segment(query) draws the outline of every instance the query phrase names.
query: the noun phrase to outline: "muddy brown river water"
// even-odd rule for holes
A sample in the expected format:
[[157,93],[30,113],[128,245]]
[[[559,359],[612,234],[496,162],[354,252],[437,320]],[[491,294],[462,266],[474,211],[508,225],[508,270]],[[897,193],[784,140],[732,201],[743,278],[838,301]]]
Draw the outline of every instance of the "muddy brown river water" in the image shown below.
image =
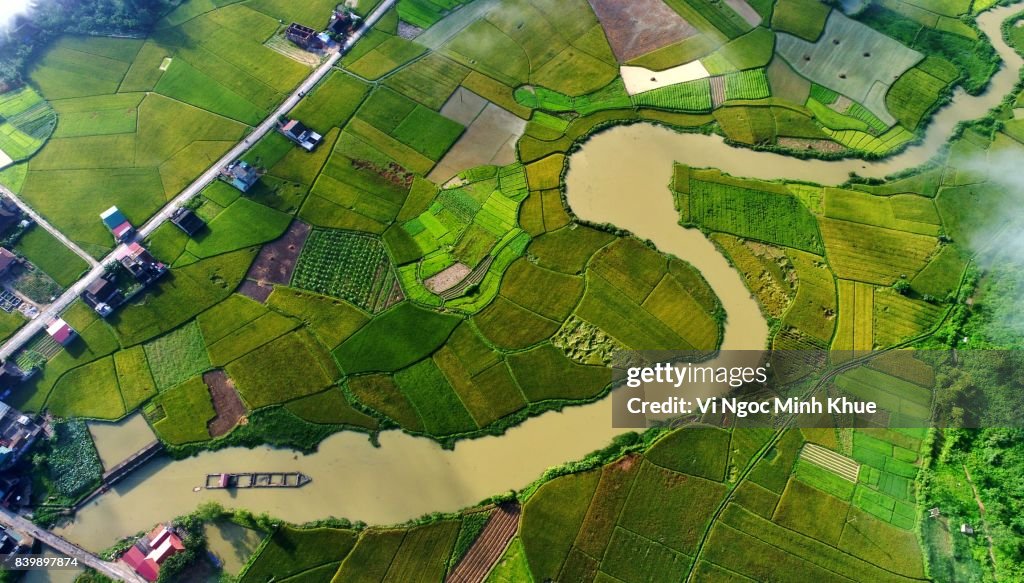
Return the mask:
[[[434,511],[453,511],[500,492],[521,488],[552,466],[581,457],[607,444],[620,430],[612,429],[610,398],[532,418],[499,437],[488,437],[459,443],[451,452],[429,440],[394,431],[382,433],[377,449],[362,435],[347,432],[329,436],[311,456],[267,447],[209,452],[182,461],[154,460],[80,511],[73,522],[56,531],[90,550],[104,549],[118,539],[190,510],[208,499],[297,522],[335,516],[376,524],[401,522]],[[958,121],[982,116],[1012,89],[1023,61],[1001,39],[999,24],[1020,7],[1007,7],[984,14],[978,22],[1006,62],[985,94],[974,97],[958,91],[952,104],[937,112],[922,143],[881,162],[800,160],[775,154],[734,149],[715,136],[684,134],[645,124],[616,128],[596,135],[571,157],[566,196],[574,212],[583,219],[617,224],[698,267],[723,303],[727,316],[723,349],[759,349],[766,345],[768,327],[739,276],[700,232],[679,228],[668,187],[674,160],[698,167],[716,167],[735,175],[768,179],[789,178],[828,184],[842,183],[850,172],[879,177],[923,163],[940,150]],[[231,471],[282,471],[300,471],[313,477],[313,482],[300,490],[194,491],[208,473]],[[103,459],[114,457],[125,443],[144,442],[146,429],[131,421],[120,428],[94,430]]]

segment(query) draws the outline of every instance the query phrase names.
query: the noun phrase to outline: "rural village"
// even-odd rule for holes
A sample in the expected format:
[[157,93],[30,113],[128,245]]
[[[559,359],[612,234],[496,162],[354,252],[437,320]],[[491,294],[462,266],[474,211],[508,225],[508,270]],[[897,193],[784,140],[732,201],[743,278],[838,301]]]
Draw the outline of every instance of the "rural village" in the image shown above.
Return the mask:
[[[454,583],[708,581],[1024,581],[1024,357],[1018,305],[1024,299],[1019,168],[1024,156],[1024,3],[990,0],[42,0],[0,12],[0,581],[235,582],[441,581]],[[768,372],[764,382],[702,386],[732,405],[725,409],[625,412],[621,402],[682,398],[654,382],[623,386],[628,368],[749,363]],[[842,410],[763,406],[816,400],[844,403]]]

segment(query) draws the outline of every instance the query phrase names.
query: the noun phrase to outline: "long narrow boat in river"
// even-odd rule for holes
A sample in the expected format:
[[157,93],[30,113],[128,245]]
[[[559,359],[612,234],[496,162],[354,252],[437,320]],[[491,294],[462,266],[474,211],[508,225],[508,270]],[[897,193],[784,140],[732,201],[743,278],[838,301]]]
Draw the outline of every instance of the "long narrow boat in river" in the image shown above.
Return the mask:
[[229,473],[207,474],[205,486],[208,489],[266,488],[298,488],[310,482],[311,478],[299,472],[257,472],[253,473]]

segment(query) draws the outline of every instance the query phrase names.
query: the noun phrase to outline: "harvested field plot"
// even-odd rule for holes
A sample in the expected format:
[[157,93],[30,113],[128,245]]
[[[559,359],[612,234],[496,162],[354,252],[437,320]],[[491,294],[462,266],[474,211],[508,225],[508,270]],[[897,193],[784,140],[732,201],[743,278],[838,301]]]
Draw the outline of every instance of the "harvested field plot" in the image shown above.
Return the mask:
[[293,221],[287,231],[278,239],[264,245],[247,273],[246,278],[259,282],[287,285],[291,281],[296,262],[310,232],[310,226],[300,221]]
[[209,390],[216,416],[208,422],[208,429],[210,436],[215,438],[226,434],[231,431],[247,412],[245,407],[238,395],[230,378],[221,370],[215,370],[205,373],[202,378]]
[[834,90],[862,104],[886,123],[893,124],[897,120],[885,106],[885,95],[889,88],[905,71],[924,58],[922,54],[860,23],[848,18],[835,10],[829,17],[824,31],[817,42],[811,43],[791,35],[778,34],[777,50],[797,71],[814,82]]
[[[479,166],[492,165],[502,166],[515,162],[515,145],[526,127],[526,122],[494,104],[486,102],[484,109],[471,120],[466,130],[427,177],[431,180],[443,184],[462,170]],[[475,97],[471,92],[464,92]]]
[[614,0],[590,0],[590,4],[600,21],[612,50],[619,62],[625,62],[695,35],[698,31],[677,13],[660,0],[641,0],[629,2],[621,2]]

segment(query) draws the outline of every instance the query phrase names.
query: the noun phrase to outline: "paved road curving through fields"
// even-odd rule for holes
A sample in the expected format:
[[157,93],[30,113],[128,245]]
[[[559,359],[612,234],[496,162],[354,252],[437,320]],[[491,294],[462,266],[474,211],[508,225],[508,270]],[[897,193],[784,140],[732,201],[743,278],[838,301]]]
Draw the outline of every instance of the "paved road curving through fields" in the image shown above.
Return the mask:
[[[340,51],[334,54],[315,70],[252,132],[170,201],[138,229],[138,238],[145,238],[154,232],[163,222],[167,221],[175,210],[196,195],[216,179],[222,167],[238,158],[256,142],[275,129],[278,118],[285,115],[296,106],[303,96],[325,77],[346,52],[395,4],[398,0],[385,0],[366,19],[363,26],[345,42]],[[6,360],[76,299],[88,285],[104,273],[104,264],[111,262],[121,246],[116,247],[113,251],[98,262],[82,250],[9,191],[3,190],[44,227],[71,249],[88,261],[92,267],[89,272],[69,288],[35,319],[25,325],[0,347],[0,361]]]

